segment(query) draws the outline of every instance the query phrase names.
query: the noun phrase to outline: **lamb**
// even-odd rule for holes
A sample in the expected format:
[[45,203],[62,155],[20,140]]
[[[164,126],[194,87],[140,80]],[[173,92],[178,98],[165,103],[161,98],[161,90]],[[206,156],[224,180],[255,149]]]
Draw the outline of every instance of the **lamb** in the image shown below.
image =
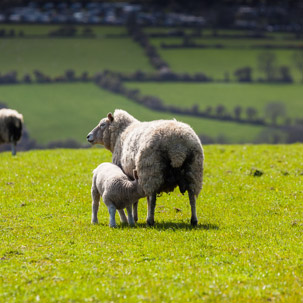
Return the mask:
[[[136,170],[134,170],[134,181],[130,180],[119,167],[111,163],[106,162],[101,164],[94,170],[91,193],[93,202],[92,203],[92,223],[98,223],[97,215],[99,206],[100,196],[107,207],[110,216],[109,225],[111,227],[116,227],[115,217],[116,209],[119,211],[121,222],[126,222],[126,218],[123,209],[127,208],[128,222],[131,226],[134,226],[137,219],[137,205],[139,199],[145,196],[145,195],[138,184],[138,178]],[[134,203],[134,215],[132,212],[132,207]]]
[[196,226],[198,222],[196,211],[196,198],[199,194],[202,188],[204,155],[202,146],[198,137],[189,125],[175,120],[159,120],[148,122],[141,122],[136,119],[125,111],[121,110],[115,110],[114,115],[110,113],[88,134],[87,139],[91,144],[102,144],[106,148],[112,152],[112,162],[121,167],[126,175],[131,176],[134,168],[137,170],[139,185],[147,197],[148,208],[147,225],[153,225],[157,194],[164,192],[172,192],[178,185],[182,194],[188,192],[191,209],[191,225]]
[[23,120],[23,115],[19,113],[15,110],[3,108],[4,109],[0,109],[0,144],[7,143],[11,143],[12,153],[12,155],[16,155],[16,145],[17,143],[20,139],[22,134]]

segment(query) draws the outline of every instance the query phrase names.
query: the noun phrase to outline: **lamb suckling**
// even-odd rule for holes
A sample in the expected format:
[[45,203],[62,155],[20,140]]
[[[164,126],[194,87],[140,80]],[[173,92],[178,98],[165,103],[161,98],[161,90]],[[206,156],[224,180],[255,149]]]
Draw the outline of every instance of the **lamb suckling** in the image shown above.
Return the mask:
[[197,135],[189,125],[175,120],[159,120],[148,122],[140,122],[124,110],[115,110],[114,115],[110,113],[88,134],[87,139],[91,144],[102,144],[113,153],[112,162],[122,168],[125,174],[131,177],[134,169],[136,169],[139,177],[138,182],[147,197],[148,207],[147,224],[154,225],[154,216],[157,193],[173,191],[178,185],[182,194],[188,192],[191,209],[191,223],[193,226],[197,225],[196,204],[196,198],[202,189],[203,169],[204,154],[201,143]]
[[3,108],[1,109],[0,110],[0,144],[7,143],[11,143],[12,153],[12,155],[16,155],[16,145],[17,143],[20,139],[22,134],[23,120],[23,116],[15,110]]
[[[125,215],[123,209],[126,207],[128,219],[128,223],[132,226],[134,226],[137,219],[137,204],[139,199],[145,196],[145,195],[138,183],[138,178],[136,170],[134,170],[134,180],[132,181],[128,176],[124,174],[121,168],[114,164],[106,162],[99,165],[94,171],[91,191],[92,199],[92,223],[98,223],[97,215],[99,206],[100,196],[107,207],[110,216],[109,225],[111,227],[116,227],[115,215],[117,209],[119,212],[121,222],[126,222]],[[134,204],[134,215],[131,211]]]

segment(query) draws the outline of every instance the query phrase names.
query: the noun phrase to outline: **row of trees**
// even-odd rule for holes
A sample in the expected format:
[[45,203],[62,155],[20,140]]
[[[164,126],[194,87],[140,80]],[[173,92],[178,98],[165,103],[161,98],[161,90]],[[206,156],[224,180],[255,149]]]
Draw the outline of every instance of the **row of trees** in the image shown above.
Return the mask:
[[[271,52],[263,52],[258,55],[257,60],[258,70],[264,74],[265,78],[258,80],[264,82],[274,82],[291,83],[293,82],[293,78],[290,71],[289,67],[284,65],[280,66],[277,63],[276,53]],[[252,73],[253,69],[248,66],[235,70],[234,75],[239,82],[252,82]],[[292,61],[295,68],[300,72],[301,76],[301,81],[303,84],[303,50],[293,52],[292,57]]]
[[153,66],[158,70],[168,71],[169,67],[168,63],[163,60],[160,56],[155,47],[150,44],[148,37],[137,24],[135,18],[130,17],[127,26],[128,32],[132,39],[137,43],[144,49],[145,53],[148,57],[151,64]]
[[163,42],[160,44],[161,48],[166,49],[181,49],[188,48],[215,49],[262,49],[269,50],[275,49],[273,50],[282,49],[292,50],[294,49],[303,50],[303,49],[302,45],[286,44],[261,44],[239,45],[228,45],[221,43],[212,44],[198,43],[187,36],[186,35],[181,43],[167,43]]
[[0,38],[6,38],[19,37],[23,37],[24,35],[24,34],[23,30],[17,31],[14,30],[16,29],[2,29],[4,28],[0,29]]
[[[65,71],[63,75],[56,76],[54,77],[47,75],[41,71],[37,70],[33,70],[33,75],[29,74],[25,74],[19,81],[18,76],[16,71],[0,74],[0,84],[11,84],[24,83],[28,84],[35,83],[46,83],[69,82],[74,82],[78,81],[82,82],[93,81],[95,76],[90,76],[87,72],[83,72],[77,76],[75,70],[70,69]],[[142,82],[147,81],[154,81],[161,82],[159,81],[180,82],[206,82],[213,81],[213,79],[202,73],[196,73],[191,75],[187,73],[180,74],[169,71],[163,71],[151,73],[146,73],[139,70],[135,72],[127,74],[127,73],[104,71],[105,73],[109,73],[113,75],[122,81],[138,81]]]
[[142,95],[138,89],[129,89],[124,86],[123,83],[117,74],[113,73],[107,71],[107,72],[100,73],[95,76],[95,83],[103,88],[115,93],[120,94],[135,102],[145,106],[150,109],[159,111],[168,112],[205,118],[242,123],[247,123],[257,125],[277,125],[277,120],[283,118],[284,125],[290,125],[292,121],[290,118],[286,118],[286,110],[285,105],[281,102],[271,102],[266,105],[265,110],[265,118],[258,116],[258,112],[255,108],[251,107],[244,108],[239,105],[234,107],[233,111],[230,113],[224,105],[211,106],[207,106],[204,110],[200,110],[198,105],[196,104],[189,108],[182,108],[171,105],[165,105],[162,99],[152,96]]
[[88,37],[91,38],[96,37],[96,35],[91,28],[87,27],[83,27],[81,31],[79,31],[77,27],[73,26],[64,26],[66,27],[61,27],[55,30],[49,32],[48,35],[50,37],[79,37],[79,35],[84,37]]

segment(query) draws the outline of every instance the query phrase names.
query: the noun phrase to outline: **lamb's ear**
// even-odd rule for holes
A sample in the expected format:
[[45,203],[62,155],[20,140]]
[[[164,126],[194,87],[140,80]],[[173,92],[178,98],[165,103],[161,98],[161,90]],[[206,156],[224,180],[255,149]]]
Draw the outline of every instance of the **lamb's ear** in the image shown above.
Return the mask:
[[133,171],[133,175],[134,179],[138,180],[138,176],[137,171],[135,168]]
[[113,113],[108,113],[108,115],[107,116],[110,122],[113,122],[114,118],[112,114]]

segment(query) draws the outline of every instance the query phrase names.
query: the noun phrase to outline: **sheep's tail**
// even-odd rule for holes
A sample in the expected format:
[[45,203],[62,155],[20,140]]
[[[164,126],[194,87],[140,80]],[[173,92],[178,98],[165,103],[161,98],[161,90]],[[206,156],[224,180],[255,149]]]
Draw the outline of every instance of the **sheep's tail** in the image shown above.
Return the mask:
[[187,157],[188,152],[188,148],[184,145],[180,144],[175,144],[175,145],[168,149],[168,156],[170,161],[170,165],[174,168],[178,168],[182,166]]

